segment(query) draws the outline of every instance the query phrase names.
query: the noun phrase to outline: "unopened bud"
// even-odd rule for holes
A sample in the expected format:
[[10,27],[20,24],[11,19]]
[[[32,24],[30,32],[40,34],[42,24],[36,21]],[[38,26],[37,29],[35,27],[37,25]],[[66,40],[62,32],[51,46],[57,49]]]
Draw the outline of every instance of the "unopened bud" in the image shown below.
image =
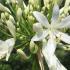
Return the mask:
[[38,49],[38,47],[32,40],[30,43],[30,50],[33,54],[37,53]]
[[23,9],[19,8],[17,10],[17,17],[19,20],[22,16],[22,10]]
[[34,21],[34,17],[30,15],[28,15],[29,22],[30,21],[34,22],[32,21]]
[[18,49],[17,52],[21,57],[21,58],[25,60],[28,59],[27,55],[20,49]]
[[41,0],[29,0],[30,6],[31,4],[33,8],[39,9],[41,5]]
[[27,6],[24,11],[25,15],[28,15],[29,11],[29,6]]
[[17,2],[17,0],[11,0],[12,5],[13,4],[16,4]]
[[16,30],[15,25],[9,20],[7,21],[6,22],[7,26],[10,32],[15,39]]
[[19,6],[22,7],[23,5],[23,0],[17,0]]
[[23,36],[20,36],[20,40],[23,40]]
[[6,11],[5,14],[6,18],[10,16],[9,15]]
[[6,18],[4,13],[1,13],[1,19],[5,20],[5,18]]

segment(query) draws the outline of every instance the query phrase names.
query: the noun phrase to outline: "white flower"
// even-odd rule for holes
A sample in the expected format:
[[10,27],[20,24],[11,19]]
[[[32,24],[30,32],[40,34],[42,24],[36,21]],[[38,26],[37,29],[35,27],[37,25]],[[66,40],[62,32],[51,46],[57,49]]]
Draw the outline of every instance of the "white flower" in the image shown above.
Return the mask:
[[0,40],[0,59],[4,58],[5,57],[6,57],[6,61],[8,61],[10,55],[13,49],[13,47],[15,43],[15,42],[14,38],[9,38],[11,39],[8,39],[5,41]]
[[[39,12],[35,11],[33,13],[36,18],[36,19],[39,23],[34,24],[33,27],[33,28],[36,33],[36,34],[31,40],[31,41],[43,41],[43,42],[43,45],[42,52],[48,65],[50,70],[67,70],[59,61],[55,55],[54,53],[56,48],[56,41],[58,36],[58,39],[64,41],[66,43],[70,44],[70,36],[65,33],[64,33],[60,31],[61,29],[66,27],[69,28],[70,28],[70,15],[66,17],[60,22],[59,19],[59,9],[58,5],[54,5],[53,10],[51,21],[51,23],[49,23],[47,19],[44,15]],[[45,42],[43,40],[45,39],[46,41],[48,38],[48,42],[49,43]]]

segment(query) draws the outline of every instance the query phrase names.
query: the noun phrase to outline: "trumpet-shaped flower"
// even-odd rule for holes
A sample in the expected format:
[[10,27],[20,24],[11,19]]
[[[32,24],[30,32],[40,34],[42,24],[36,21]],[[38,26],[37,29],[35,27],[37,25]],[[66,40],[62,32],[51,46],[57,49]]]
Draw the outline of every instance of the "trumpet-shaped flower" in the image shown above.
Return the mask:
[[6,57],[6,61],[8,61],[10,55],[13,49],[13,47],[15,43],[15,42],[14,38],[9,38],[11,39],[8,39],[5,41],[0,40],[0,59],[4,58],[5,57]]
[[[70,26],[70,16],[65,17],[63,20],[59,21],[59,9],[58,5],[54,5],[53,10],[51,21],[51,23],[49,23],[47,19],[44,15],[37,11],[34,11],[33,14],[34,15],[36,19],[39,23],[34,24],[33,27],[33,28],[36,33],[36,35],[30,40],[33,41],[43,41],[43,43],[42,52],[44,56],[50,70],[67,70],[60,62],[57,58],[54,53],[55,53],[56,47],[56,43],[57,37],[60,41],[61,40],[66,43],[70,44],[70,36],[65,33],[61,32],[60,30],[66,27],[69,28]],[[47,40],[48,38],[48,42],[47,42],[43,40]]]

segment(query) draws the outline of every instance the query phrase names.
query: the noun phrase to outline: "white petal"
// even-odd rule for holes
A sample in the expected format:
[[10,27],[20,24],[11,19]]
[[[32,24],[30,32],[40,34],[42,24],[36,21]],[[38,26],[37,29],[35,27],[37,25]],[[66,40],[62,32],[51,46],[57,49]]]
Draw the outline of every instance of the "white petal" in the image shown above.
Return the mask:
[[1,41],[0,44],[0,52],[6,52],[4,51],[8,50],[8,45],[3,41]]
[[56,35],[58,38],[66,43],[70,44],[70,36],[68,34],[60,32],[57,32]]
[[[44,44],[43,48],[42,48],[42,52],[44,56],[49,68],[49,70],[68,70],[60,63],[60,61],[57,59],[57,57],[55,56],[54,51],[55,51],[55,48],[52,48],[51,45],[52,43],[50,42],[50,44],[48,43],[49,44],[49,46],[48,45],[46,45],[47,43],[46,41],[42,43]],[[50,47],[49,50],[47,48]],[[48,42],[50,41],[50,38]],[[55,45],[54,46],[52,45],[54,47]],[[53,49],[51,50],[51,49]],[[52,41],[52,40],[51,40]],[[54,49],[54,50],[53,50]]]
[[9,39],[5,41],[8,46],[8,51],[6,57],[6,61],[8,61],[10,55],[13,49],[13,47],[15,43],[15,42],[14,38],[10,38],[12,39]]
[[5,41],[0,40],[0,59],[4,58],[5,56],[7,61],[9,57],[12,50],[15,43],[15,42],[14,38],[10,38],[12,39],[9,39]]
[[67,27],[70,28],[70,16],[67,16],[67,17],[63,19],[59,25],[58,29],[59,28],[63,28]]
[[16,30],[15,25],[9,20],[7,21],[6,22],[7,26],[10,32],[15,39]]
[[[56,56],[54,54],[53,59],[54,62],[55,60],[55,63],[53,67],[53,70],[63,70],[67,70],[60,62]],[[54,69],[54,68],[55,68],[56,69]]]
[[53,70],[51,68],[55,63],[54,59],[53,61],[53,56],[56,48],[56,44],[53,38],[52,40],[51,37],[48,41],[48,43],[45,41],[43,41],[43,45],[42,52],[44,56],[50,70]]
[[42,25],[40,23],[37,23],[33,24],[33,30],[36,32],[42,32],[43,30]]
[[7,53],[6,56],[6,60],[7,62],[10,56],[10,53]]
[[48,58],[47,63],[48,61],[49,70],[67,70],[60,62],[56,56],[54,55],[52,55],[52,56]]
[[53,10],[51,21],[52,24],[54,24],[58,21],[59,13],[59,6],[58,5],[54,5]]
[[39,23],[41,23],[43,26],[48,27],[49,23],[46,17],[42,14],[40,12],[34,11],[33,14],[35,17],[37,21],[38,19]]
[[47,42],[43,43],[42,53],[43,51],[43,53],[46,52],[46,54],[49,54],[49,56],[53,55],[55,51],[56,47],[56,43],[54,39],[52,38],[51,37],[48,41],[48,44]]
[[13,38],[9,38],[11,39],[7,39],[5,42],[7,43],[9,47],[14,46],[15,42],[15,39]]
[[8,46],[5,42],[0,40],[0,59],[4,58],[5,57],[7,52],[8,52]]
[[31,40],[34,41],[40,41],[46,37],[47,37],[48,33],[48,30],[42,32],[40,32],[35,35]]

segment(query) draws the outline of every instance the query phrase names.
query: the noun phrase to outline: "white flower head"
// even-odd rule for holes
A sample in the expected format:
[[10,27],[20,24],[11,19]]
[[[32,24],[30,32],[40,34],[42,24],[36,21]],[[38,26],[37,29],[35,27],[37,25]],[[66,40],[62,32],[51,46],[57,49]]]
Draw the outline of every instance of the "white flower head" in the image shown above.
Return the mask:
[[42,41],[47,38],[48,39],[48,43],[46,42],[48,44],[44,44],[44,41],[43,44],[42,52],[44,56],[46,61],[47,61],[49,68],[51,70],[52,66],[53,68],[53,70],[60,70],[58,69],[63,70],[67,70],[59,61],[55,55],[54,53],[56,48],[56,37],[59,37],[57,38],[65,42],[66,43],[70,44],[70,36],[65,33],[64,33],[60,31],[61,29],[66,27],[70,28],[70,15],[64,18],[61,22],[57,19],[59,19],[59,9],[58,5],[54,5],[53,10],[51,21],[51,23],[49,23],[47,19],[44,15],[37,11],[34,11],[33,14],[34,15],[36,19],[39,23],[34,24],[33,26],[34,30],[36,33],[36,35],[30,40],[33,41]]
[[4,58],[5,57],[6,57],[6,61],[8,61],[10,55],[13,49],[13,47],[15,43],[15,42],[14,38],[9,38],[11,39],[8,39],[5,41],[0,40],[0,59]]

